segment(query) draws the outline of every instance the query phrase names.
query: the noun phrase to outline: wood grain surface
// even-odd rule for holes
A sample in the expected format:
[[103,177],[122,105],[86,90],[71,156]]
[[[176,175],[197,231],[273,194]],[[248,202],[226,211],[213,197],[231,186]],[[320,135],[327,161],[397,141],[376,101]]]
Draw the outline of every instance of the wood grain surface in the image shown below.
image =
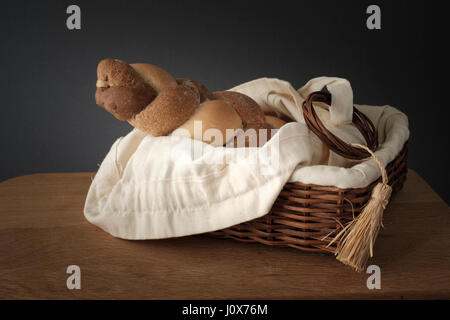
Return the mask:
[[[94,173],[36,174],[14,178],[0,183],[0,299],[367,299],[450,298],[450,209],[416,172],[410,170],[406,186],[393,200],[385,215],[384,224],[375,247],[375,258],[369,262],[381,267],[381,290],[369,290],[366,285],[368,273],[359,274],[335,260],[332,255],[307,253],[288,248],[275,248],[257,244],[240,243],[225,239],[217,239],[202,235],[162,240],[128,241],[115,238],[86,221],[83,215],[84,200]],[[68,264],[81,267],[81,290],[69,290],[66,286]]]

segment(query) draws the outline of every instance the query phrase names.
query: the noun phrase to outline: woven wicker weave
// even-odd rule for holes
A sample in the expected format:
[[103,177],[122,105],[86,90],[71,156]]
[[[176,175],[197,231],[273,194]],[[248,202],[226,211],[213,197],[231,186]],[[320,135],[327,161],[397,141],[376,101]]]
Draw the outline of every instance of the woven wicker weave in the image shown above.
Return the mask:
[[[211,236],[226,237],[245,242],[259,242],[267,245],[292,247],[301,250],[319,252],[335,252],[336,244],[327,246],[333,238],[345,224],[353,219],[353,215],[358,215],[371,196],[372,190],[378,180],[364,188],[344,189],[336,187],[309,185],[297,182],[286,184],[280,193],[270,212],[263,217],[228,228],[210,233]],[[303,105],[304,117],[309,128],[326,144],[335,152],[352,159],[362,159],[367,157],[367,152],[353,147],[331,134],[323,125],[315,114],[312,103],[318,101],[330,104],[331,96],[324,92],[315,92],[310,95]],[[401,189],[406,179],[408,152],[406,142],[402,150],[393,161],[388,164],[386,168],[394,194]],[[367,117],[354,108],[353,124],[362,132],[368,146],[375,149],[378,144],[377,134],[373,125]]]

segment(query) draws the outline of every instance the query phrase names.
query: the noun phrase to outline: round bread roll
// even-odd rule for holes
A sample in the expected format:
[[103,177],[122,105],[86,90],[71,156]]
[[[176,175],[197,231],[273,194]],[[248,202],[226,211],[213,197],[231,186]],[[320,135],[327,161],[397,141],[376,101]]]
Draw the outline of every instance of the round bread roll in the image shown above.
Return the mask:
[[[171,134],[173,136],[183,136],[202,141],[215,146],[222,146],[228,141],[233,139],[235,131],[242,127],[242,120],[229,102],[222,100],[209,100],[202,103],[191,117]],[[201,129],[197,126],[201,124]]]
[[142,78],[145,82],[149,84],[158,94],[167,87],[173,87],[177,85],[175,78],[163,69],[157,66],[150,64],[139,63],[131,64],[130,65]]
[[129,120],[129,123],[135,127],[154,136],[158,136],[167,135],[180,126],[188,119],[200,103],[199,95],[190,88],[183,85],[178,85],[174,87],[167,87],[161,91],[153,101],[139,113]]
[[266,115],[265,118],[265,122],[274,128],[277,129],[281,128],[286,122],[279,118],[274,116]]
[[230,102],[241,118],[244,125],[255,123],[265,123],[265,117],[263,112],[260,107],[253,99],[246,95],[241,93],[230,91],[220,91],[218,92],[214,92],[214,97],[217,99],[221,99]]

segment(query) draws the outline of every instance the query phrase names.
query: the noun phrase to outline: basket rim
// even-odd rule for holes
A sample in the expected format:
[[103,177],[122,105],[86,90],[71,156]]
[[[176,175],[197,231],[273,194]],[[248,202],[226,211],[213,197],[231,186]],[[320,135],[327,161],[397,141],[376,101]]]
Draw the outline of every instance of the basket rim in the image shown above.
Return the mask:
[[[373,183],[378,180],[381,175],[381,172],[379,176],[371,181],[367,182],[367,184],[362,186],[350,187],[341,187],[329,184],[311,183],[300,181],[302,180],[289,181],[285,184],[299,184],[303,186],[314,186],[315,190],[316,190],[322,187],[326,189],[326,190],[330,190],[330,188],[335,188],[336,191],[343,190],[350,190],[366,188],[370,186]],[[322,167],[342,169],[347,170],[354,169],[355,166],[373,161],[373,159],[364,159],[359,161],[355,161],[355,164],[350,167],[345,168],[337,166],[329,165],[316,165],[304,166],[295,170],[293,176],[297,170],[301,170],[307,168],[317,168]],[[408,152],[408,148],[409,138],[404,143],[402,147],[393,159],[386,164],[385,165],[386,170],[390,166],[391,166],[400,161],[399,157],[403,154]],[[383,148],[381,144],[379,148]]]

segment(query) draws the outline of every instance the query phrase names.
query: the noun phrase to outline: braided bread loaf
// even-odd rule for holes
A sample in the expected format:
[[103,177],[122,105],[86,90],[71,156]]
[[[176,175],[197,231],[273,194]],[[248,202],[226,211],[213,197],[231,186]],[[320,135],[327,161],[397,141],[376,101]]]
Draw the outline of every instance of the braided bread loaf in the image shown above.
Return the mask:
[[272,129],[277,129],[286,123],[282,120],[273,116],[266,116],[257,103],[249,97],[240,93],[229,91],[223,91],[211,93],[206,86],[197,81],[183,78],[177,79],[161,68],[150,64],[128,64],[122,61],[111,59],[104,59],[98,64],[95,100],[97,104],[115,116],[118,120],[127,121],[135,127],[154,136],[174,135],[191,137],[216,146],[238,147],[249,146],[261,146],[271,137]]

